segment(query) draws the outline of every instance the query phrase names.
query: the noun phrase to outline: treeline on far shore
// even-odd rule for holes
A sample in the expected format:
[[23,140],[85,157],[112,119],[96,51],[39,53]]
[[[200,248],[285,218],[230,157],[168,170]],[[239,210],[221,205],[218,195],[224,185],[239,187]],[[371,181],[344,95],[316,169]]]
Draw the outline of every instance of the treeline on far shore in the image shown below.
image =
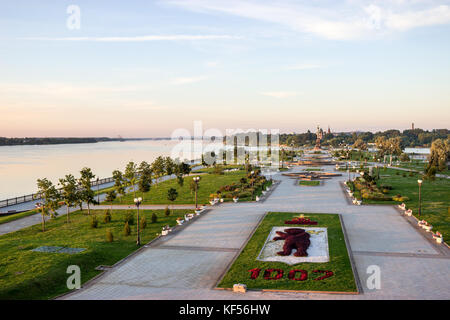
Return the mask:
[[102,137],[50,137],[16,138],[12,138],[0,137],[0,146],[26,145],[38,145],[61,144],[67,144],[90,143],[104,142],[117,141],[140,140],[157,140],[168,139],[166,138],[156,138],[152,139],[140,138],[135,138],[131,139],[129,138],[125,139],[120,137],[116,138]]

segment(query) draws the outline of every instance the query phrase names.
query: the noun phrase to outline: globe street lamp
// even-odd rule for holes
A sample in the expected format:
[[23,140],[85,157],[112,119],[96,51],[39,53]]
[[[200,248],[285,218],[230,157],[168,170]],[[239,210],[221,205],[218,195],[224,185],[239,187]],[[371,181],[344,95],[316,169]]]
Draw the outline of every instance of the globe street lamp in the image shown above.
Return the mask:
[[134,198],[134,203],[136,204],[137,210],[137,244],[139,247],[140,243],[140,226],[139,211],[139,207],[142,202],[142,198],[140,197],[138,198]]
[[198,183],[200,179],[200,177],[193,177],[193,180],[195,184],[195,207],[196,211],[198,209],[197,202],[197,197]]
[[418,216],[422,215],[421,214],[421,186],[423,181],[421,180],[416,181],[418,182],[419,188],[419,201]]

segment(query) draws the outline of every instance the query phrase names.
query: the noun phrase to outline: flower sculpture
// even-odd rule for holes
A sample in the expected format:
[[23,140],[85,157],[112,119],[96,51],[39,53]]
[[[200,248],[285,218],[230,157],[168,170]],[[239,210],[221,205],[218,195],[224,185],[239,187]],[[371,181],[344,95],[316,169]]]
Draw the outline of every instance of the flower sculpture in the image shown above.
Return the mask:
[[303,257],[308,256],[307,250],[310,245],[310,236],[304,229],[296,228],[292,228],[288,229],[284,229],[284,232],[276,231],[278,236],[272,239],[275,241],[284,240],[283,251],[277,252],[278,255],[285,256],[289,256],[293,249],[297,249],[293,256],[299,257]]

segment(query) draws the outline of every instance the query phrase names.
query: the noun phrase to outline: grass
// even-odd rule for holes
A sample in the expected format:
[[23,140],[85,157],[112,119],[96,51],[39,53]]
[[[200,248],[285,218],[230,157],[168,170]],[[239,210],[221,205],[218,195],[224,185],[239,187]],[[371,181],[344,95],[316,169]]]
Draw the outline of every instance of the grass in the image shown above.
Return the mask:
[[313,181],[305,180],[300,180],[299,183],[299,185],[306,186],[318,186],[320,185],[320,181],[316,181],[312,180]]
[[[445,178],[436,178],[434,181],[424,180],[421,188],[422,202],[421,216],[420,219],[424,219],[433,225],[433,231],[438,231],[442,233],[445,239],[450,237],[450,180]],[[380,170],[380,179],[376,185],[389,185],[393,187],[387,195],[393,196],[399,194],[406,196],[410,199],[405,202],[406,206],[413,210],[413,215],[418,217],[418,185],[417,180],[421,178],[420,174],[405,172],[393,169]],[[377,201],[364,199],[364,203],[369,204],[398,204],[398,202],[392,201]]]
[[2,224],[13,221],[19,219],[36,214],[37,212],[35,209],[19,213],[9,215],[0,217],[0,224]]
[[[124,219],[127,210],[113,211],[111,223],[103,223],[104,210],[92,210],[93,214],[97,215],[99,223],[96,229],[90,227],[91,216],[79,211],[71,214],[71,223],[67,225],[65,215],[49,220],[46,224],[47,231],[42,233],[40,224],[35,225],[15,232],[0,236],[0,299],[48,299],[68,291],[66,287],[66,281],[68,276],[66,272],[68,265],[78,265],[81,270],[81,279],[83,283],[100,273],[94,268],[100,265],[112,265],[137,249],[136,242],[136,224],[130,226],[132,231],[130,236],[123,235]],[[163,210],[143,210],[140,215],[146,217],[147,227],[142,230],[141,237],[142,245],[157,237],[156,233],[161,232],[162,226],[167,225],[174,226],[177,218],[193,210],[174,210],[168,218],[164,216]],[[50,253],[34,252],[30,250],[43,245],[48,246],[58,246],[88,249],[83,252],[76,254]],[[106,229],[111,229],[115,240],[111,243],[106,241]],[[157,223],[151,223],[151,216],[154,211],[158,217]]]
[[[249,289],[264,289],[287,290],[314,291],[351,292],[357,292],[357,289],[340,222],[338,214],[305,214],[306,217],[318,222],[317,227],[327,227],[329,245],[330,261],[326,263],[301,263],[292,266],[281,262],[265,262],[256,260],[273,226],[283,226],[285,220],[289,220],[298,215],[298,213],[276,212],[270,212],[265,217],[244,249],[228,271],[218,286],[222,288],[232,288],[233,284],[240,283],[246,284]],[[276,269],[283,269],[285,274],[280,280],[265,280],[263,277],[264,270],[269,268]],[[304,281],[298,281],[287,279],[288,270],[300,269],[308,271],[308,279]],[[321,270],[329,270],[333,271],[334,275],[321,281],[315,281],[316,275],[312,271],[316,269]],[[258,268],[262,270],[260,276],[256,279],[251,279],[249,269]],[[286,227],[294,227],[292,224]]]
[[[178,193],[178,198],[172,203],[174,204],[195,204],[195,194],[190,189],[190,184],[193,177],[185,177],[183,187],[179,186],[176,179],[167,180],[152,186],[150,191],[146,193],[136,192],[136,195],[143,197],[143,204],[172,204],[168,199],[167,201],[167,193],[170,188],[175,188]],[[198,204],[208,204],[210,194],[216,193],[221,186],[230,184],[234,182],[239,183],[239,181],[242,177],[246,177],[246,172],[242,170],[238,171],[230,172],[222,175],[210,174],[201,175],[200,178],[198,194]],[[123,197],[119,198],[114,201],[115,204],[132,204],[134,196],[132,191]]]

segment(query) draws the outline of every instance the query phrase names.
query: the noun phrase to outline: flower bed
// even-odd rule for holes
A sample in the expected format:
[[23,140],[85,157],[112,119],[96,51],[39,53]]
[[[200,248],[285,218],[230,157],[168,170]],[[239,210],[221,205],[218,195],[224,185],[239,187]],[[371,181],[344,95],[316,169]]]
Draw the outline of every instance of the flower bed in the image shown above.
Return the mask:
[[256,200],[257,195],[259,198],[263,193],[264,190],[272,185],[272,181],[266,179],[262,174],[261,176],[261,172],[258,168],[253,174],[249,173],[248,172],[247,177],[241,179],[238,183],[233,183],[222,187],[215,193],[224,199],[224,201],[232,201],[233,199],[237,199],[240,201],[251,201]]
[[[300,220],[299,213],[270,212],[265,217],[239,256],[234,262],[224,277],[217,286],[221,288],[232,288],[234,283],[243,283],[250,289],[260,289],[283,290],[341,292],[356,293],[357,289],[338,214],[308,214],[309,219]],[[274,227],[282,226],[289,221],[316,222],[319,227],[327,228],[330,257],[329,262],[303,262],[292,265],[278,261],[262,261],[257,259],[266,241]]]

